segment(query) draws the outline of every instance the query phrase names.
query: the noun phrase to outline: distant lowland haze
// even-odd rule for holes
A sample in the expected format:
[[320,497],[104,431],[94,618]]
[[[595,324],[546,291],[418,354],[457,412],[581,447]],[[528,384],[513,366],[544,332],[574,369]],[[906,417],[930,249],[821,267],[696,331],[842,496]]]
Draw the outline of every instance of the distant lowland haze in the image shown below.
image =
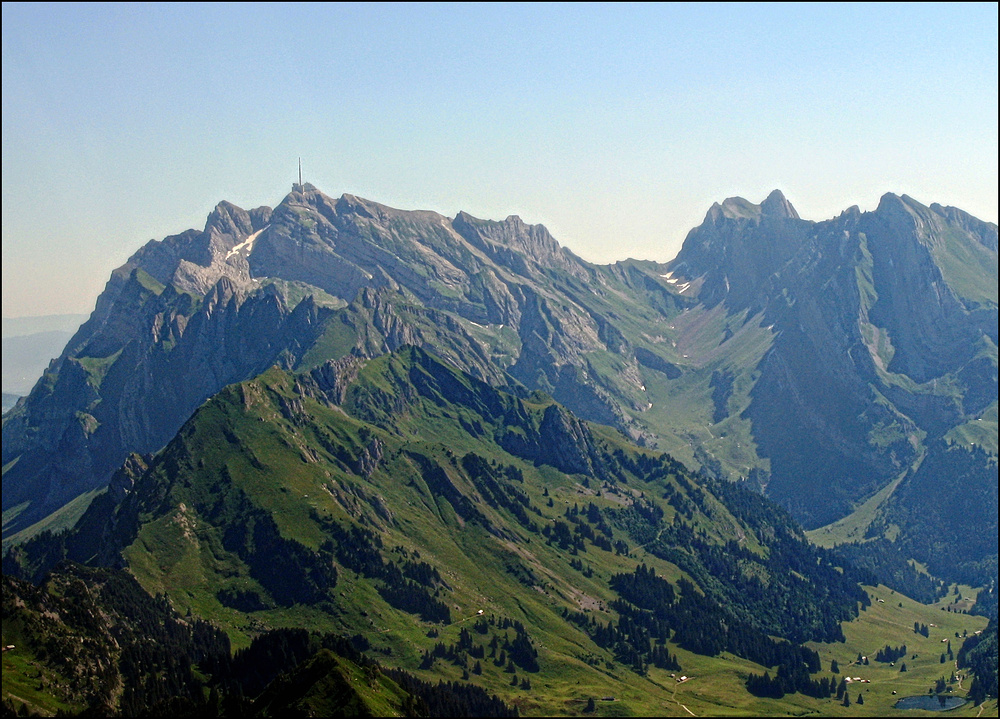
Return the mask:
[[3,411],[5,412],[15,403],[18,396],[26,395],[41,376],[50,361],[61,354],[68,341],[83,322],[87,319],[87,315],[74,314],[2,318],[2,371]]

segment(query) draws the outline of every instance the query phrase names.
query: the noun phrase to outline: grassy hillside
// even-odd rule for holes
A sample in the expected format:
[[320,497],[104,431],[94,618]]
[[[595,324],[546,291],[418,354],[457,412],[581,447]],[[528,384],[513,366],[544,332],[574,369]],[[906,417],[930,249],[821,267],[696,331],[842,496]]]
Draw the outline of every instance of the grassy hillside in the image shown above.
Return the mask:
[[751,697],[743,686],[749,673],[814,661],[802,641],[837,641],[841,621],[852,619],[867,601],[853,572],[837,566],[831,554],[810,545],[789,515],[742,486],[695,477],[667,455],[634,447],[617,431],[582,422],[544,394],[507,395],[411,346],[374,360],[344,359],[297,375],[275,369],[223,391],[202,407],[159,455],[118,474],[69,535],[41,535],[8,554],[4,570],[36,575],[60,557],[106,565],[124,561],[148,593],[168,596],[177,612],[209,619],[224,629],[235,647],[247,647],[267,630],[298,627],[361,638],[379,663],[430,681],[470,682],[531,714],[579,713],[589,698],[616,697],[597,704],[597,713],[686,713],[678,696],[699,686],[678,676],[718,676],[692,703],[754,712],[785,705]]
[[[945,679],[945,695],[963,696],[969,689],[969,671],[956,669],[954,660],[939,661],[949,642],[956,655],[962,641],[954,633],[973,635],[985,627],[985,619],[919,604],[884,587],[867,587],[873,605],[844,627],[846,642],[812,645],[820,654],[823,669],[814,676],[860,677],[870,683],[851,683],[849,709],[835,699],[815,699],[794,693],[779,700],[754,697],[745,690],[746,675],[763,671],[760,666],[726,653],[712,658],[675,648],[685,673],[653,669],[642,679],[627,671],[607,671],[608,681],[596,681],[585,665],[559,678],[529,675],[530,689],[510,686],[506,674],[495,684],[498,691],[525,714],[580,715],[592,698],[597,716],[656,715],[679,716],[788,716],[924,715],[919,711],[898,712],[890,707],[902,697],[926,694],[940,679]],[[201,715],[239,711],[244,717],[302,711],[328,716],[355,708],[379,716],[406,715],[435,700],[425,686],[422,700],[413,678],[375,666],[342,641],[333,644],[341,653],[325,649],[318,639],[294,633],[262,636],[223,667],[205,660],[195,674],[203,684]],[[3,702],[16,711],[22,705],[42,715],[84,709],[88,695],[80,686],[101,686],[87,674],[98,669],[97,663],[75,662],[72,671],[59,654],[48,650],[63,637],[90,647],[105,646],[109,629],[79,623],[85,613],[66,613],[66,581],[56,577],[39,591],[4,583],[3,643],[15,647],[3,656]],[[438,661],[433,669],[416,671],[435,687],[439,678],[453,676],[457,686],[475,687],[446,662]],[[950,713],[960,716],[997,716],[995,698],[978,707],[968,704]],[[873,660],[880,648],[906,644],[908,654],[893,665]],[[224,687],[212,679],[213,673],[245,687],[243,703],[232,703]],[[109,577],[76,575],[75,582],[94,588],[97,602],[108,598],[99,588]],[[471,625],[462,622],[440,629],[440,637],[449,643],[461,641],[461,631]],[[117,635],[136,618],[119,604],[115,619]],[[62,620],[43,619],[38,610],[62,610]],[[928,637],[913,632],[914,623],[928,627]],[[135,677],[118,683],[119,691],[134,685]],[[858,653],[869,658],[869,664],[855,665]],[[839,664],[838,676],[828,671],[833,660]],[[438,698],[457,698],[452,688]],[[857,706],[857,693],[865,697],[865,705]],[[487,701],[486,694],[472,700]],[[899,672],[904,661],[908,671]]]

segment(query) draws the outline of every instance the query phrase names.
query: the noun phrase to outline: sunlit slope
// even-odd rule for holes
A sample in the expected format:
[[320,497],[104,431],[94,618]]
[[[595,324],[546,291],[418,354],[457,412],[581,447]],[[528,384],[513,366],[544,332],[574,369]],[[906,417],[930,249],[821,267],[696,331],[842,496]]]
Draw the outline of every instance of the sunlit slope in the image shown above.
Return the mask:
[[411,346],[375,360],[345,359],[299,375],[275,369],[223,391],[202,407],[160,455],[125,467],[68,537],[28,541],[7,559],[35,572],[55,555],[96,563],[124,561],[149,592],[167,594],[177,609],[221,623],[239,645],[266,627],[300,626],[365,636],[380,660],[433,678],[467,679],[524,704],[522,710],[555,711],[562,702],[620,693],[631,686],[639,698],[671,684],[670,675],[727,653],[745,667],[802,661],[795,642],[839,637],[839,622],[855,616],[862,595],[853,576],[832,565],[830,555],[809,545],[790,516],[754,493],[726,483],[706,485],[668,456],[634,447],[617,431],[584,423],[545,395],[507,395]]

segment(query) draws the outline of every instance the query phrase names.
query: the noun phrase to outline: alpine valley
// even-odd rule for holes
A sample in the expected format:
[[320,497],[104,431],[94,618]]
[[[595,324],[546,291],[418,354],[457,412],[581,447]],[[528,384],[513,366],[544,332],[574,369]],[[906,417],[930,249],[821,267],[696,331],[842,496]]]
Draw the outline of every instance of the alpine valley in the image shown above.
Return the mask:
[[778,190],[757,205],[737,197],[714,204],[673,261],[592,265],[560,246],[542,226],[394,209],[353,196],[331,197],[300,183],[274,209],[216,205],[204,228],[149,242],[113,273],[93,312],[27,396],[3,416],[3,712],[197,716],[818,715],[923,714],[893,707],[903,697],[939,702],[959,715],[997,715],[997,227],[957,209],[886,194],[872,213],[850,208],[831,221],[803,221]]

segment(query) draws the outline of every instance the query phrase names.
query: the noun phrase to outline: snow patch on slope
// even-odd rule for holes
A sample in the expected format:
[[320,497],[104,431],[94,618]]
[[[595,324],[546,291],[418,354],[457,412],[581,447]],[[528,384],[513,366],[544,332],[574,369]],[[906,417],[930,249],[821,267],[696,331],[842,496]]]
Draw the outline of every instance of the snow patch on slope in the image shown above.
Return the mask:
[[233,256],[240,253],[245,249],[246,251],[244,256],[248,257],[252,251],[254,242],[261,233],[268,229],[269,225],[268,225],[248,236],[243,242],[235,246],[227,253],[226,258],[227,260]]

